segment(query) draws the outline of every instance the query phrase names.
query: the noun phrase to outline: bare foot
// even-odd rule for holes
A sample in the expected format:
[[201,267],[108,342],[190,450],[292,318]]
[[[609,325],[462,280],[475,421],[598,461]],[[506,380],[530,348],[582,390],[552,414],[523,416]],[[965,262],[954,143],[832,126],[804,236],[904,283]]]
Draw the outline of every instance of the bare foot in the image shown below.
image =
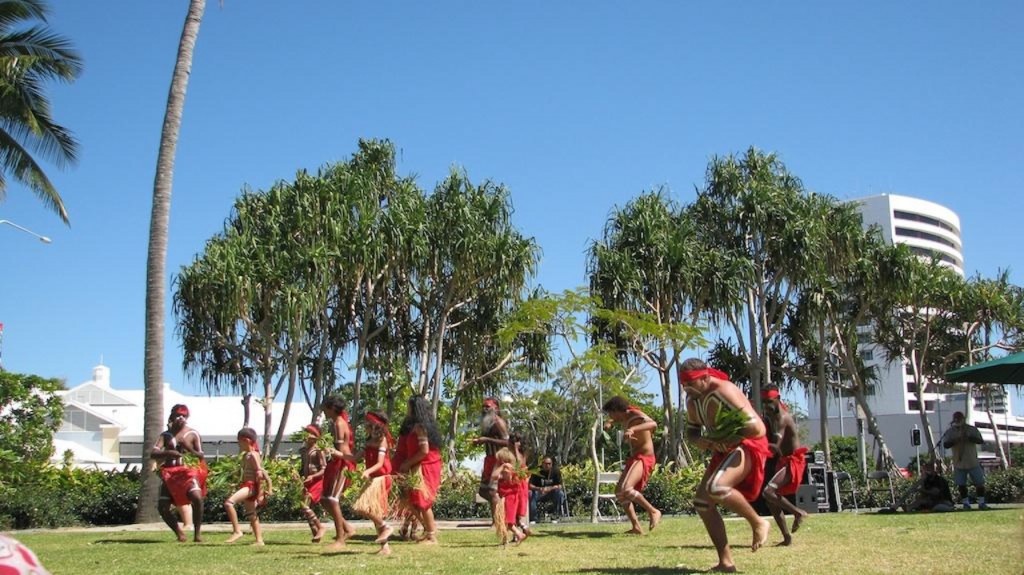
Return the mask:
[[751,548],[752,552],[756,552],[760,547],[767,543],[768,537],[770,530],[770,523],[762,519],[759,524],[753,529],[753,540]]
[[204,541],[203,540],[200,535],[195,535],[193,541],[195,543],[201,543]]
[[432,533],[425,533],[421,538],[417,540],[417,544],[430,545],[436,545],[438,542],[436,538],[436,534]]
[[319,543],[322,539],[326,533],[327,529],[325,525],[320,525],[317,530],[311,541],[314,543]]
[[662,517],[662,513],[655,509],[654,513],[650,514],[649,523],[649,531],[653,531],[657,526],[660,522]]
[[390,555],[391,553],[391,549],[389,543],[385,542],[377,553],[379,555]]
[[725,565],[721,563],[711,568],[708,572],[715,573],[735,573],[736,569],[735,565]]
[[345,539],[344,538],[340,539],[335,539],[329,546],[326,547],[327,551],[338,551],[344,549],[346,545]]
[[638,527],[633,527],[633,528],[625,532],[624,534],[629,535],[641,535],[643,534],[642,530]]
[[233,543],[243,537],[243,533],[241,532],[233,532],[231,536],[224,542],[229,544]]
[[791,530],[793,533],[797,532],[800,527],[805,519],[807,519],[808,515],[806,512],[802,511],[794,517],[793,524]]
[[375,540],[375,543],[381,544],[385,544],[393,533],[393,528],[387,525],[385,525],[383,529],[379,532],[378,536]]
[[177,540],[179,543],[183,543],[187,541],[187,537],[184,533],[181,533],[177,534]]
[[263,540],[258,540],[253,543],[252,542],[252,546],[264,546],[265,544]]
[[517,546],[524,542],[529,536],[529,534],[519,528],[515,528],[514,532],[517,538],[514,542],[513,545]]

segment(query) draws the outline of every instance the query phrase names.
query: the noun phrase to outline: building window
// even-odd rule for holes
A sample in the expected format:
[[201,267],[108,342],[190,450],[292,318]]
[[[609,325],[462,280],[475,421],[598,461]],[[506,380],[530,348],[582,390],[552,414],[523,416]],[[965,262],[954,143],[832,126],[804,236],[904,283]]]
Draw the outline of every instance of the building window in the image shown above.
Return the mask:
[[935,408],[935,401],[931,400],[926,400],[925,403],[925,411],[928,412],[934,412]]
[[952,257],[944,253],[938,251],[916,246],[908,246],[909,249],[913,254],[931,259],[933,256],[939,260],[955,266],[961,267],[962,264]]
[[917,386],[915,381],[913,380],[907,380],[906,383],[906,391],[910,393],[915,393],[917,390]]
[[952,233],[958,237],[961,237],[958,230],[948,223],[933,217],[906,211],[898,210],[894,210],[893,215],[895,219],[924,223],[944,229]]
[[857,334],[857,340],[858,344],[866,344],[872,342],[872,333],[868,332],[862,332]]
[[913,375],[914,371],[913,365],[909,363],[905,364],[905,374],[908,375]]
[[907,406],[908,411],[915,412],[919,412],[919,404],[918,400],[914,399],[908,401]]
[[859,354],[860,358],[865,361],[869,361],[873,360],[873,350],[869,349],[861,350]]
[[960,248],[955,242],[938,235],[918,230],[908,228],[896,227],[895,230],[895,235],[903,237],[924,239],[945,245],[960,252]]

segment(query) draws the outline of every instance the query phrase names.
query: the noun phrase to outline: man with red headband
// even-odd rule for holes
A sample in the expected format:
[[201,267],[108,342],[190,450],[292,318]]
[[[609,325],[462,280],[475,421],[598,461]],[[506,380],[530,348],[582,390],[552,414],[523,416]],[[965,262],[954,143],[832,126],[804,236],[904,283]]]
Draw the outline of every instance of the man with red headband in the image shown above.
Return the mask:
[[794,516],[792,532],[796,532],[808,514],[791,503],[785,496],[795,495],[801,482],[805,467],[807,448],[799,446],[798,436],[796,423],[785,404],[781,401],[778,386],[768,385],[761,391],[762,409],[769,438],[769,448],[772,454],[776,458],[775,473],[763,491],[766,502],[783,535],[783,546],[791,545],[792,537],[785,518],[786,512]]
[[636,513],[634,503],[642,508],[648,513],[650,531],[659,524],[662,514],[642,494],[656,463],[653,440],[653,430],[657,428],[657,423],[636,407],[629,404],[624,397],[614,396],[603,405],[603,411],[611,418],[611,422],[623,426],[623,436],[630,442],[631,456],[627,461],[616,486],[616,499],[622,504],[633,527],[626,533],[640,535],[642,531]]
[[[191,505],[193,513],[194,542],[201,542],[201,527],[203,519],[204,504],[203,500],[206,495],[206,480],[208,472],[203,453],[201,438],[198,433],[187,425],[189,414],[189,408],[181,403],[172,407],[168,422],[168,432],[163,433],[151,449],[150,457],[159,462],[161,477],[163,481],[158,502],[158,510],[163,520],[175,533],[179,542],[184,542],[187,538],[171,511],[171,504],[180,506]],[[190,454],[198,457],[198,463],[186,465],[184,456]]]
[[[723,372],[709,367],[700,359],[691,358],[681,364],[679,370],[680,394],[686,393],[687,418],[686,435],[689,441],[699,447],[713,451],[712,458],[698,487],[694,504],[718,553],[719,562],[710,570],[714,572],[735,572],[736,568],[732,558],[724,522],[715,504],[720,504],[748,521],[752,529],[753,536],[751,550],[756,551],[767,542],[770,524],[759,517],[750,504],[759,496],[764,474],[764,464],[769,452],[763,423],[745,395]],[[726,412],[739,412],[747,417],[740,429],[718,429],[731,418],[721,416]]]
[[497,490],[497,483],[492,481],[492,476],[496,463],[496,454],[498,450],[509,445],[509,432],[505,420],[501,417],[498,400],[492,397],[484,398],[482,406],[483,410],[480,427],[480,436],[471,441],[476,445],[485,445],[485,456],[478,493],[484,499],[488,501],[493,519],[495,507],[499,501]]

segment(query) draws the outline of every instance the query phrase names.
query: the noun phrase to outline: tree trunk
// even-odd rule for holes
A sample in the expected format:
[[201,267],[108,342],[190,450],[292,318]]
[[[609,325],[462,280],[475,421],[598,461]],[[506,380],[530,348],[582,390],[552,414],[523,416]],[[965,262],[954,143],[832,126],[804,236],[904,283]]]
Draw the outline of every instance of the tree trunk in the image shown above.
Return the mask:
[[863,394],[858,391],[855,394],[855,398],[858,404],[864,412],[866,421],[868,426],[868,432],[870,432],[879,446],[880,455],[883,465],[890,474],[894,476],[900,476],[900,469],[895,460],[890,449],[887,444],[875,418]]
[[590,431],[590,455],[594,471],[592,498],[591,519],[592,523],[599,523],[599,475],[603,470],[598,456],[596,444],[597,432],[602,424],[602,417],[599,413],[595,419]]
[[148,463],[152,446],[164,429],[165,417],[163,402],[163,368],[166,271],[166,261],[171,197],[176,149],[192,62],[194,49],[205,7],[205,0],[191,0],[181,36],[167,101],[159,146],[154,186],[147,260],[144,371],[144,422],[142,480],[136,522],[153,522],[159,519],[156,504],[161,478],[150,470]]
[[990,386],[985,386],[986,412],[994,435],[996,451],[1000,461],[1001,468],[1004,470],[1008,469],[1009,463],[1002,443],[999,436],[999,429],[997,428],[991,408],[992,403],[991,390]]
[[[828,416],[828,390],[825,360],[827,353],[825,338],[825,326],[824,321],[819,321],[818,327],[819,357],[816,373],[819,397],[820,434],[827,468],[832,470],[832,465]],[[839,405],[841,418],[843,406]]]

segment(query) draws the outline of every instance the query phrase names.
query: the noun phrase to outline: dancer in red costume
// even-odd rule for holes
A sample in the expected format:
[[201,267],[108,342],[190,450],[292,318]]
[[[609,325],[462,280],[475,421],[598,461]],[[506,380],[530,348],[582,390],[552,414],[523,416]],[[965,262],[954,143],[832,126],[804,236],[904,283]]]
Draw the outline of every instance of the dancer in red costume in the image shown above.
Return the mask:
[[326,469],[326,459],[323,453],[317,446],[317,442],[321,435],[320,429],[312,424],[305,427],[304,444],[300,451],[300,476],[303,480],[303,497],[301,512],[311,529],[313,543],[320,542],[326,530],[312,506],[321,502],[323,487],[323,479]]
[[232,526],[232,534],[225,543],[233,543],[243,536],[235,506],[241,501],[246,517],[249,521],[255,539],[254,546],[264,546],[262,530],[258,512],[272,492],[272,486],[269,475],[264,470],[259,450],[257,431],[247,427],[238,432],[237,439],[242,456],[242,465],[241,482],[237,491],[224,502],[225,511]]
[[[184,542],[187,538],[171,511],[171,503],[180,506],[191,505],[193,513],[194,542],[201,542],[201,530],[206,492],[206,482],[208,471],[203,454],[201,436],[186,424],[189,414],[188,406],[178,404],[172,407],[168,423],[168,431],[163,433],[151,450],[150,457],[160,462],[160,473],[163,481],[158,502],[158,510],[165,523],[174,531],[179,542]],[[184,455],[191,455],[198,458],[198,463],[193,466],[184,464]]]
[[322,409],[327,418],[334,443],[332,447],[325,450],[328,461],[323,482],[324,495],[323,499],[335,525],[335,539],[329,548],[336,549],[344,547],[346,540],[354,534],[354,528],[347,522],[342,514],[340,502],[341,495],[348,485],[348,480],[345,471],[355,471],[355,463],[353,462],[354,440],[345,406],[344,399],[338,395],[331,395],[323,401]]
[[384,520],[388,510],[388,497],[392,483],[392,463],[389,453],[395,442],[390,432],[388,418],[384,413],[374,411],[366,414],[365,423],[368,438],[361,457],[365,464],[365,469],[362,473],[363,480],[378,481],[364,492],[368,498],[372,494],[373,503],[367,506],[369,511],[362,513],[359,505],[355,505],[356,511],[361,513],[373,522],[377,535],[375,542],[381,545],[380,554],[387,555],[391,553],[389,542],[393,529]]
[[624,437],[630,442],[631,455],[622,472],[616,487],[616,498],[624,508],[632,526],[626,534],[643,534],[636,512],[634,504],[638,505],[647,512],[649,519],[649,530],[653,530],[659,523],[662,515],[642,494],[656,463],[652,431],[657,428],[657,423],[621,396],[614,396],[603,405],[603,411],[611,418],[611,422],[606,423],[606,428],[614,424],[622,425]]
[[[753,536],[751,550],[756,551],[766,543],[770,527],[768,522],[760,518],[750,504],[758,497],[764,476],[764,464],[769,454],[764,425],[744,394],[723,372],[709,367],[701,360],[693,358],[682,363],[679,369],[680,393],[686,392],[687,419],[686,430],[687,439],[699,447],[713,451],[713,455],[696,493],[694,504],[716,548],[719,561],[711,570],[715,572],[735,572],[736,568],[731,554],[724,522],[716,506],[720,504],[747,520],[752,529]],[[719,420],[719,413],[727,410],[743,412],[747,417],[745,425],[737,434],[724,438],[718,437],[716,424]],[[706,434],[716,437],[713,441]]]
[[403,500],[413,516],[424,527],[424,534],[417,542],[427,544],[437,544],[437,530],[432,508],[440,486],[442,461],[440,451],[442,438],[432,413],[430,403],[420,395],[414,395],[409,399],[407,413],[401,425],[398,442],[399,446],[398,451],[404,455],[397,469],[399,474],[418,476],[402,494]]
[[795,494],[801,482],[805,467],[807,448],[799,446],[797,426],[787,407],[781,400],[777,386],[766,386],[761,392],[762,408],[769,438],[769,448],[773,456],[777,457],[774,475],[763,491],[764,496],[773,516],[783,535],[783,540],[780,545],[787,546],[792,543],[792,537],[785,518],[787,512],[794,516],[792,532],[796,532],[808,515],[788,500],[785,496]]

